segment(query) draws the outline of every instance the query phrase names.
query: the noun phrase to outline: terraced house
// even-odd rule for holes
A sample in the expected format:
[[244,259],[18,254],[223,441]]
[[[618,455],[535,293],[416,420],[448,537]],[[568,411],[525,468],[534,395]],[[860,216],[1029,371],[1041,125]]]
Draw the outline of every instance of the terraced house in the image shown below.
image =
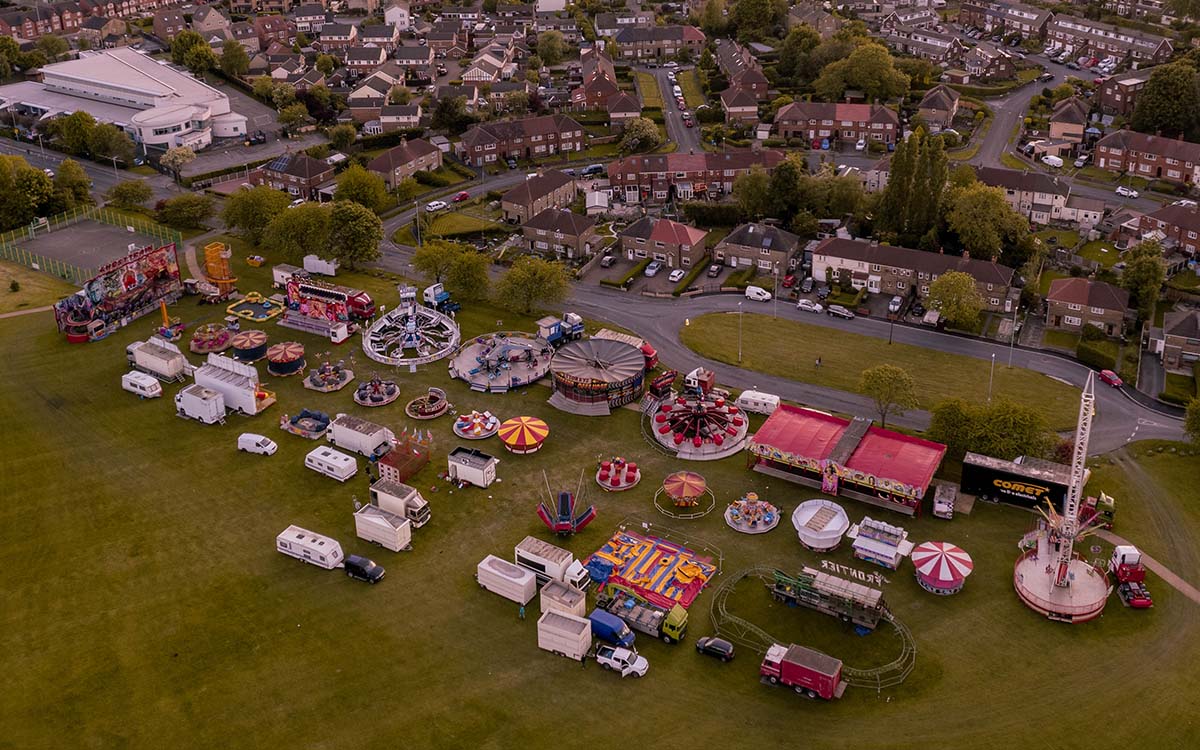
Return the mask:
[[680,51],[687,50],[694,56],[698,57],[704,45],[706,38],[702,31],[693,26],[674,25],[670,26],[637,27],[624,28],[614,37],[621,59],[636,60],[670,57],[677,55]]
[[783,161],[784,153],[772,150],[717,153],[679,153],[629,156],[612,162],[607,167],[613,198],[628,203],[660,203],[672,198],[683,200],[705,197],[716,197],[730,194],[735,179],[757,165],[769,171]]
[[1200,144],[1125,130],[1119,130],[1105,136],[1096,143],[1095,163],[1098,167],[1117,174],[1126,173],[1150,179],[1160,179],[1178,183],[1193,184],[1196,180],[1196,173],[1200,166]]
[[1047,39],[1072,50],[1075,55],[1090,54],[1094,56],[1113,56],[1121,60],[1130,59],[1143,65],[1163,63],[1169,59],[1174,51],[1171,41],[1161,36],[1104,23],[1070,16],[1059,15],[1053,18],[1047,26]]
[[595,228],[595,218],[578,215],[566,209],[548,208],[537,214],[523,225],[522,232],[529,250],[536,253],[552,253],[558,258],[582,258],[592,255],[600,240]]
[[1046,299],[1045,325],[1050,329],[1078,332],[1086,325],[1094,325],[1110,336],[1120,336],[1128,307],[1129,293],[1124,289],[1099,281],[1083,278],[1066,278],[1052,280]]
[[861,139],[889,144],[895,142],[899,127],[899,119],[894,111],[881,105],[813,102],[793,102],[780,109],[775,118],[777,133],[784,138],[803,138],[809,141],[827,139],[853,143]]
[[582,151],[587,143],[583,127],[576,121],[564,115],[556,114],[532,117],[517,120],[490,122],[474,126],[464,134],[458,146],[458,153],[465,162],[478,167],[509,158],[520,159],[536,159],[563,153]]
[[1006,36],[1016,33],[1024,39],[1044,37],[1048,22],[1054,17],[1052,13],[1045,9],[1018,3],[985,2],[970,1],[962,3],[958,20],[961,25],[978,28],[991,33],[1002,31]]

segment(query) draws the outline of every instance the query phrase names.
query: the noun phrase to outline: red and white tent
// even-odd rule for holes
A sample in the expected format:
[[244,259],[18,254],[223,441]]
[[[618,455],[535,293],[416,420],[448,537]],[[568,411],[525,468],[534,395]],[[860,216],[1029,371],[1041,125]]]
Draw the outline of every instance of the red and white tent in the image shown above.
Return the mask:
[[960,588],[964,580],[973,570],[973,562],[968,553],[950,542],[923,542],[912,550],[910,558],[916,570],[918,578],[936,588]]

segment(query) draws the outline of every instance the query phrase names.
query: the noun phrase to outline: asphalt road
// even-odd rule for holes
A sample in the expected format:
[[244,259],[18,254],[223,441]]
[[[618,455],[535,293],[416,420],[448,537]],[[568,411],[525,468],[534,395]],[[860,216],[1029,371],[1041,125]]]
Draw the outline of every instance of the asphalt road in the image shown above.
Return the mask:
[[683,124],[682,117],[683,110],[678,107],[673,91],[673,85],[667,76],[671,69],[659,67],[645,70],[653,75],[658,83],[659,89],[664,102],[664,114],[667,132],[670,140],[678,145],[676,151],[682,153],[690,151],[698,154],[702,151],[700,131],[699,126],[688,128]]
[[[85,159],[77,159],[78,162],[93,181],[93,193],[98,196],[102,196],[116,183],[133,179],[142,179],[152,186],[154,193],[154,200],[171,197],[173,185],[169,178],[158,174],[151,177],[145,177],[107,167]],[[18,143],[7,140],[0,140],[0,153],[23,156],[32,166],[42,169],[49,168],[56,171],[66,155],[49,149],[41,150],[37,143],[31,144]]]

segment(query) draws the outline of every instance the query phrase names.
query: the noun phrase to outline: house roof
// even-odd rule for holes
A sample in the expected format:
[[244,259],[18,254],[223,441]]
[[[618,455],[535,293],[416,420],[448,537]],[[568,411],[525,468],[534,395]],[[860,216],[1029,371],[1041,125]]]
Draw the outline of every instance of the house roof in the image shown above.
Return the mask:
[[646,216],[622,230],[618,236],[650,240],[673,245],[687,245],[692,246],[699,245],[707,235],[707,231],[686,225],[667,219],[656,219],[652,217]]
[[572,118],[558,114],[484,123],[474,126],[463,135],[462,142],[469,146],[476,143],[503,142],[518,138],[524,138],[537,135],[548,135],[552,133],[564,133],[568,131],[582,131],[582,126]]
[[986,185],[993,186],[1020,192],[1031,192],[1046,193],[1066,196],[1069,191],[1069,186],[1057,178],[1041,172],[1035,172],[989,167],[975,167],[977,179]]
[[737,227],[721,240],[720,245],[735,245],[781,252],[789,256],[799,245],[799,236],[781,229],[777,226],[754,223],[746,223]]
[[1106,135],[1097,142],[1097,147],[1106,147],[1110,149],[1130,150],[1173,158],[1192,163],[1200,162],[1200,144],[1174,139],[1140,133],[1135,131],[1122,129]]
[[1046,298],[1051,301],[1105,309],[1123,311],[1127,309],[1129,297],[1128,291],[1104,282],[1081,278],[1065,278],[1052,281]]
[[420,106],[415,104],[408,104],[406,105],[389,105],[381,108],[380,117],[415,117],[420,115]]
[[267,165],[266,170],[302,178],[308,180],[319,177],[333,171],[333,167],[323,161],[315,159],[303,153],[282,154]]
[[784,153],[771,149],[766,149],[759,152],[746,150],[717,153],[708,152],[694,153],[685,153],[679,152],[662,155],[640,155],[628,156],[609,163],[608,170],[610,177],[621,174],[692,172],[748,169],[755,165],[761,165],[768,169],[772,169],[784,159]]
[[425,139],[412,139],[401,143],[385,152],[369,162],[367,167],[370,171],[387,174],[419,158],[438,152],[438,148]]
[[757,100],[755,96],[743,88],[737,88],[731,87],[721,93],[721,100],[722,104],[726,109],[739,108],[757,108]]
[[1189,206],[1178,204],[1164,206],[1146,215],[1148,218],[1185,229],[1195,231],[1200,231],[1200,214],[1195,206]]
[[530,206],[536,200],[574,182],[574,178],[558,170],[551,170],[527,179],[502,195],[502,202],[509,202],[524,206]]
[[955,108],[960,98],[959,92],[942,84],[938,84],[926,92],[919,105],[919,109],[931,109],[943,111],[949,111]]
[[578,237],[590,230],[596,223],[594,218],[576,214],[568,210],[553,208],[547,208],[539,213],[524,224],[525,227],[536,229],[559,232],[563,234]]
[[922,272],[939,275],[951,271],[966,272],[979,282],[1010,286],[1014,273],[1013,269],[995,262],[893,246],[835,237],[822,241],[814,250],[814,255],[825,255],[868,263],[913,269]]
[[636,97],[626,92],[621,92],[609,98],[606,107],[609,114],[626,113],[632,112],[637,113],[641,113],[641,106]]
[[1088,121],[1088,114],[1091,107],[1078,97],[1073,96],[1062,100],[1054,106],[1050,118],[1050,123],[1063,123],[1085,125]]
[[674,41],[690,41],[702,43],[707,39],[704,34],[694,26],[686,25],[670,25],[668,26],[640,27],[630,27],[620,30],[614,38],[618,44],[627,44],[643,42]]
[[882,105],[814,102],[794,102],[782,108],[778,113],[775,120],[776,124],[789,121],[800,122],[811,120],[829,120],[899,124],[898,116],[894,111]]
[[1172,311],[1165,314],[1163,320],[1163,331],[1165,335],[1177,336],[1189,339],[1200,340],[1200,311],[1192,310],[1188,311]]

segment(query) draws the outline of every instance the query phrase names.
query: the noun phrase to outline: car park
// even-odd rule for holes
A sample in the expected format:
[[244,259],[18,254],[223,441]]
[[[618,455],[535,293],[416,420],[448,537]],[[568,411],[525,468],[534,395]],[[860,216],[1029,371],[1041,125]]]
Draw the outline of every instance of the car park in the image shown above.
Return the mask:
[[379,582],[385,575],[385,569],[370,559],[356,555],[347,555],[344,564],[347,576],[373,584]]
[[800,299],[797,304],[797,309],[801,311],[815,313],[819,314],[825,310],[821,304],[808,299]]
[[426,211],[432,213],[447,208],[447,204],[443,201],[439,200],[435,200],[427,204],[425,208]]
[[1101,381],[1115,388],[1119,388],[1123,386],[1123,381],[1118,374],[1111,370],[1106,369],[1099,372],[1098,376]]
[[1115,189],[1116,194],[1126,198],[1137,199],[1139,196],[1139,192],[1122,184]]
[[654,277],[663,267],[663,263],[659,261],[653,261],[647,265],[644,271],[644,275],[647,277]]
[[726,640],[711,636],[707,636],[698,639],[696,643],[696,649],[698,653],[713,656],[720,659],[723,662],[729,662],[734,658],[735,650],[733,644]]
[[668,280],[671,282],[678,282],[682,280],[687,273],[682,269],[674,269],[668,276]]
[[841,305],[830,305],[826,310],[828,315],[848,320],[851,320],[855,318],[855,314],[843,306]]
[[722,267],[720,264],[713,264],[708,267],[707,273],[708,278],[715,278],[720,275]]
[[263,455],[274,455],[278,448],[277,444],[272,440],[264,436],[253,433],[243,433],[238,437],[237,446],[238,450]]

